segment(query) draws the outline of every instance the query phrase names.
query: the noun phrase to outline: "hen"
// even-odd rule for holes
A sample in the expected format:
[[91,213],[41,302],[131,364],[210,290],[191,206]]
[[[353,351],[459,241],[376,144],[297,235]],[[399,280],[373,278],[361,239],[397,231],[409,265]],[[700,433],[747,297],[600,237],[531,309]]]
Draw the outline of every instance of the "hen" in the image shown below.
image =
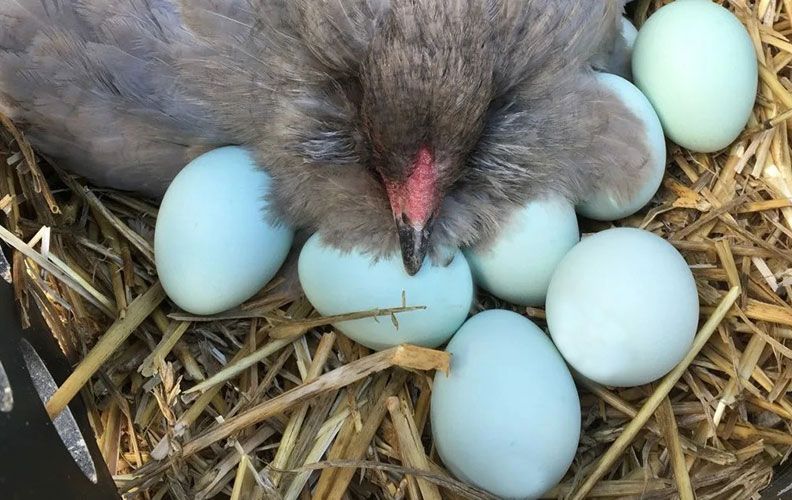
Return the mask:
[[274,180],[272,218],[322,235],[327,243],[346,250],[357,247],[377,258],[401,250],[406,271],[415,274],[427,255],[442,262],[452,248],[489,243],[516,208],[539,196],[560,195],[575,203],[595,189],[608,189],[616,196],[627,196],[645,173],[648,154],[640,121],[613,95],[597,85],[593,69],[624,72],[623,41],[618,31],[624,0],[10,0],[0,10],[0,110],[20,124],[40,151],[96,183],[160,197],[172,178],[193,156],[220,145],[235,144],[250,148]]

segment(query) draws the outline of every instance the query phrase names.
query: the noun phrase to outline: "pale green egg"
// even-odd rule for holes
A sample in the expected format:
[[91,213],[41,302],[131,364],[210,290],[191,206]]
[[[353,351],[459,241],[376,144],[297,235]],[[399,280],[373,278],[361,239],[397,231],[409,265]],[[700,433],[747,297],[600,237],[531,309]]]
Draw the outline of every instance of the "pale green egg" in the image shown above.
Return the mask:
[[746,29],[736,17],[726,9],[708,0],[685,0],[674,2],[660,9],[647,20],[640,30],[634,47],[632,66],[635,84],[644,92],[656,110],[666,135],[677,144],[697,152],[713,152],[726,147],[737,138],[748,122],[756,97],[758,73],[755,49]]
[[399,255],[374,260],[371,256],[358,251],[344,252],[324,244],[319,235],[314,235],[307,241],[300,254],[298,268],[300,282],[309,301],[323,315],[336,315],[405,306],[421,306],[426,309],[397,313],[394,320],[388,315],[338,322],[333,325],[350,338],[370,348],[378,350],[404,343],[435,347],[446,342],[466,319],[472,305],[473,287],[470,269],[464,256],[458,250],[448,265],[435,265],[427,260],[416,275],[407,275]]
[[155,232],[155,260],[159,278],[169,298],[185,310],[195,314],[214,314],[239,305],[259,291],[275,274],[284,262],[292,243],[293,233],[291,228],[268,221],[266,196],[271,184],[271,178],[257,166],[249,152],[239,147],[223,147],[201,155],[188,164],[176,177],[167,190],[158,213]]
[[617,96],[627,109],[640,119],[643,124],[644,140],[648,154],[646,158],[645,171],[630,197],[625,200],[606,187],[593,193],[587,200],[576,207],[581,215],[595,220],[610,221],[620,219],[633,214],[646,205],[656,193],[661,183],[665,171],[666,155],[666,145],[661,123],[651,104],[638,88],[628,81],[618,76],[599,72],[596,77],[601,87]]
[[568,201],[556,198],[541,198],[533,201],[516,211],[501,229],[497,239],[486,248],[471,248],[465,252],[477,284],[497,297],[516,304],[535,306],[543,305],[553,271],[562,258],[580,239],[575,209]]
[[699,304],[695,280],[685,260],[671,244],[651,232],[632,228],[613,228],[585,238],[568,253],[557,267],[548,290],[546,309],[548,327],[554,343],[568,363],[584,376],[601,384],[615,386],[634,386],[654,381],[670,371],[690,349],[699,322]]
[[561,480],[574,458],[579,440],[581,419],[579,398],[570,372],[556,349],[542,330],[525,317],[510,311],[489,309],[470,318],[450,341],[446,351],[452,355],[449,375],[439,372],[435,376],[430,405],[432,430],[438,453],[449,470],[458,478],[503,498],[538,498]]
[[638,31],[631,21],[625,17],[622,18],[621,31],[622,35],[626,43],[627,48],[631,51],[634,46],[636,39],[638,35]]

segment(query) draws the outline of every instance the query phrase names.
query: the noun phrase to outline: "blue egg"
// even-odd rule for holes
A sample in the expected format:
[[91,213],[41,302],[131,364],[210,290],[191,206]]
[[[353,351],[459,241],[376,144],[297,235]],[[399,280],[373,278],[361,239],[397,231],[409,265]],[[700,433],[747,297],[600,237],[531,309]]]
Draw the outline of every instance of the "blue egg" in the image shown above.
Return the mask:
[[571,375],[560,355],[544,332],[526,318],[510,311],[490,310],[474,315],[457,332],[446,349],[452,356],[449,375],[438,372],[435,376],[431,398],[431,422],[435,445],[446,467],[458,478],[504,498],[537,498],[553,487],[563,478],[575,455],[579,440],[581,423],[579,398]]
[[[728,146],[739,137],[752,115],[756,98],[759,79],[756,47],[749,31],[738,17],[718,3],[708,0],[687,0],[668,3],[650,16],[639,32],[633,51],[632,68],[635,83],[653,104],[668,138],[691,151],[712,153]],[[759,34],[759,26],[753,25],[757,38]]]
[[336,323],[335,327],[352,339],[372,349],[379,350],[405,343],[435,348],[447,341],[465,320],[472,305],[473,287],[470,269],[463,255],[457,252],[448,266],[438,266],[426,261],[416,276],[408,276],[398,255],[373,262],[371,256],[358,252],[344,253],[323,243],[318,235],[314,235],[306,243],[300,254],[298,268],[300,282],[307,297],[316,310],[326,316],[402,306],[402,302],[409,306],[425,306],[427,309],[396,313],[396,325],[390,317],[367,318]]
[[183,309],[195,314],[213,314],[235,307],[254,295],[274,276],[285,260],[293,240],[293,231],[288,227],[271,223],[267,218],[265,196],[270,188],[271,178],[256,165],[250,153],[240,147],[223,147],[201,155],[188,164],[175,178],[164,196],[157,219],[155,233],[155,261],[160,280],[170,299]]
[[543,198],[531,202],[514,213],[508,223],[503,226],[497,239],[489,247],[467,249],[466,254],[477,284],[499,298],[521,305],[539,306],[543,304],[553,272],[563,257],[579,240],[579,231],[574,207],[565,200],[557,198]]
[[630,20],[623,16],[621,26],[621,33],[626,43],[627,49],[631,53],[638,35],[638,31],[634,25]]
[[611,221],[627,217],[635,213],[647,205],[660,187],[665,170],[666,156],[666,143],[660,120],[650,102],[635,85],[616,75],[598,73],[596,77],[602,89],[616,96],[630,112],[643,122],[645,142],[647,148],[646,171],[630,198],[622,199],[606,188],[593,193],[589,199],[578,205],[577,210],[579,214],[595,220]]
[[683,256],[666,240],[648,231],[634,228],[612,228],[585,238],[567,254],[558,266],[549,286],[546,307],[547,323],[552,339],[568,363],[584,376],[603,385],[625,387],[645,384],[658,379],[674,368],[689,351],[696,332],[700,316],[697,286],[693,275]]

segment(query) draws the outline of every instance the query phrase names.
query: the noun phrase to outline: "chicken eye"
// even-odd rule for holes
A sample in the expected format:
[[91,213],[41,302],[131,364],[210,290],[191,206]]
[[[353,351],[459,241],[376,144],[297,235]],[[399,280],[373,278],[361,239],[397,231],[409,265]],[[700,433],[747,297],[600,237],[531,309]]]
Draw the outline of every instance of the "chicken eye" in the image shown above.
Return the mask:
[[349,134],[339,130],[317,130],[314,134],[308,135],[299,140],[294,149],[296,153],[310,162],[321,164],[350,164],[359,162],[355,149],[355,142]]

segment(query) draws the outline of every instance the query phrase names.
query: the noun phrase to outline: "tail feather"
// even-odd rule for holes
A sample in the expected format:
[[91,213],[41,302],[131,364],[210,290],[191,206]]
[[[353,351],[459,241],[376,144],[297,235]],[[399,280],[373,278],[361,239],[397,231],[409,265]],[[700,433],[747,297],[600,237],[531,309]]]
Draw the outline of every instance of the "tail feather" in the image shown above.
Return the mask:
[[181,86],[172,48],[190,34],[183,28],[176,8],[166,0],[90,1],[61,1],[15,0],[3,16],[12,22],[5,31],[0,48],[0,99],[3,111],[24,127],[31,142],[47,155],[59,160],[68,168],[97,182],[140,191],[153,196],[160,195],[178,170],[188,161],[195,146],[228,143],[228,138],[213,118],[209,105],[185,93]]

